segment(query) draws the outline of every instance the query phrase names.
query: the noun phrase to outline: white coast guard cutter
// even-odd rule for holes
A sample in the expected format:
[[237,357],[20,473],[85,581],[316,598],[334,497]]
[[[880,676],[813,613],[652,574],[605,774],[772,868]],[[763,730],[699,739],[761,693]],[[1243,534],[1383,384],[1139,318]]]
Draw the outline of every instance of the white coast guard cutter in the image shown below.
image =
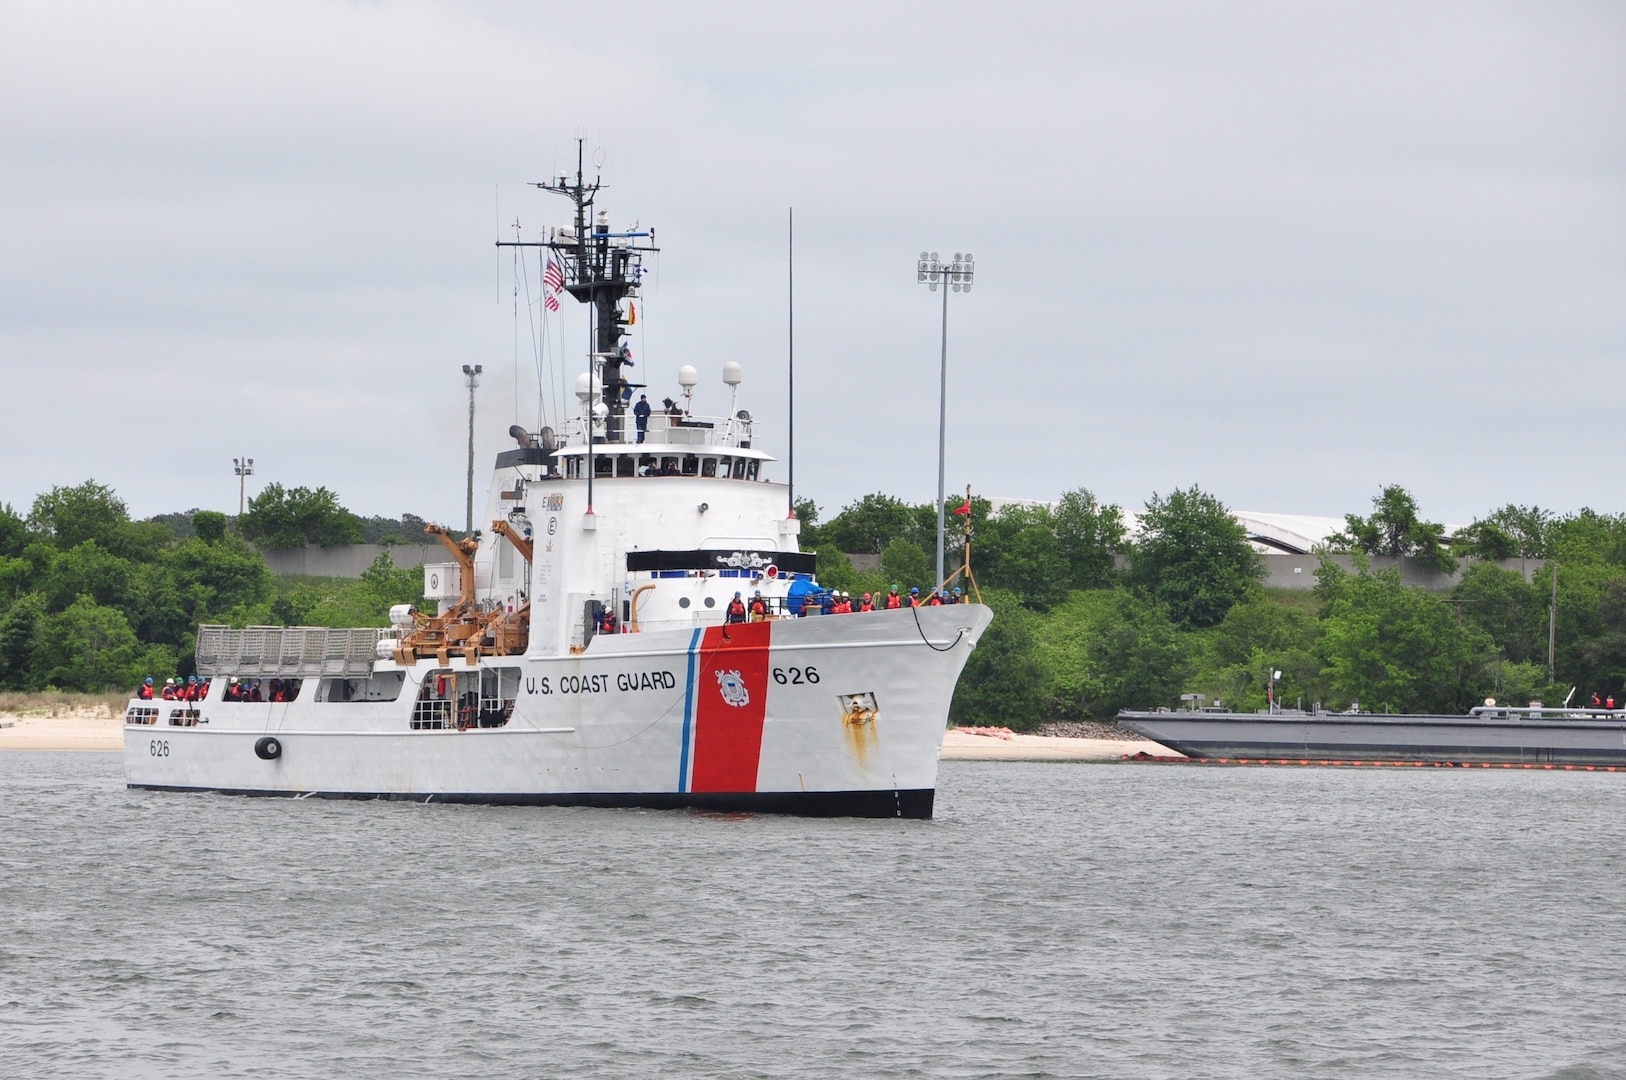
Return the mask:
[[[577,174],[537,186],[573,200],[574,221],[536,242],[564,272],[563,289],[593,313],[595,351],[576,388],[582,414],[560,432],[509,430],[517,445],[497,456],[485,513],[489,532],[459,541],[433,526],[451,561],[425,567],[425,592],[440,608],[433,616],[400,606],[386,629],[200,627],[196,663],[211,687],[201,702],[132,701],[125,716],[125,760],[129,786],[149,789],[526,804],[710,808],[829,815],[930,817],[948,707],[958,676],[992,613],[978,603],[794,619],[786,608],[813,584],[814,555],[800,552],[786,487],[766,479],[757,423],[742,409],[720,418],[657,410],[641,436],[631,409],[624,336],[649,233],[611,233],[578,166]],[[725,611],[737,590],[748,600],[760,590],[773,617],[726,624]],[[230,700],[228,676],[268,697],[272,679],[288,700]],[[737,394],[739,366],[730,363],[723,376]],[[687,367],[678,378],[687,393],[698,379]],[[601,632],[606,610],[617,617],[616,633]]]

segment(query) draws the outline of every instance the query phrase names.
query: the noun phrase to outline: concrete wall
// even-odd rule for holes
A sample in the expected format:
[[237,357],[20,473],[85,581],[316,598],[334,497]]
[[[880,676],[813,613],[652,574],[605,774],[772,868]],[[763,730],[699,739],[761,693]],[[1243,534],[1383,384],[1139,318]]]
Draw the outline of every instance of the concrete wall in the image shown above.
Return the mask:
[[407,570],[424,563],[435,563],[451,561],[450,553],[438,543],[431,545],[355,545],[328,547],[309,546],[287,550],[262,552],[273,575],[293,575],[340,578],[358,578],[381,553],[388,553],[395,567]]
[[[1262,556],[1267,575],[1263,583],[1267,588],[1311,590],[1316,586],[1315,572],[1320,560],[1316,555],[1267,554]],[[1402,582],[1406,585],[1436,591],[1448,591],[1456,585],[1462,572],[1473,560],[1459,559],[1457,572],[1447,573],[1418,566],[1412,558],[1398,559],[1392,556],[1373,556],[1368,559],[1373,570],[1391,569],[1400,561]],[[1524,572],[1528,581],[1545,564],[1543,559],[1508,559],[1497,562],[1501,568]],[[1332,560],[1347,570],[1354,570],[1354,558],[1348,555],[1332,555]]]

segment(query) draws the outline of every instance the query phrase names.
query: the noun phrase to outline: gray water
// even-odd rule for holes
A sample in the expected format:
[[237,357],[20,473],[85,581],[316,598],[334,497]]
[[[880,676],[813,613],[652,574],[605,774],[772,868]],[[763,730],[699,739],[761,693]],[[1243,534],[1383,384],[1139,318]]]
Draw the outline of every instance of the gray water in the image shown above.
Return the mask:
[[126,791],[116,754],[0,754],[0,1076],[9,1077],[847,1076],[1046,1077],[1626,1077],[1626,778],[1617,774],[944,763],[936,821],[831,821],[678,813],[273,800]]

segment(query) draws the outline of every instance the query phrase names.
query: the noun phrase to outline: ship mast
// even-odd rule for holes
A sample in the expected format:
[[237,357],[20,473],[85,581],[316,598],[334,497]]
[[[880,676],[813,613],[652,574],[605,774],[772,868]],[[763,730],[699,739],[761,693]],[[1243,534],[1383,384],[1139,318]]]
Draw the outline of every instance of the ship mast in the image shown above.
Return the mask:
[[[593,328],[589,370],[600,375],[603,400],[607,408],[605,437],[611,443],[623,442],[623,430],[630,391],[644,384],[628,382],[625,368],[631,364],[630,352],[622,340],[627,334],[629,314],[620,302],[636,294],[643,273],[642,256],[656,252],[653,229],[611,232],[605,211],[595,211],[596,196],[605,186],[599,173],[590,184],[585,180],[583,139],[578,138],[578,163],[573,183],[567,175],[530,185],[571,200],[575,213],[570,227],[550,229],[544,241],[497,241],[497,246],[547,248],[562,266],[566,291],[580,303],[588,304]],[[590,450],[593,442],[593,419],[590,399],[586,426]]]

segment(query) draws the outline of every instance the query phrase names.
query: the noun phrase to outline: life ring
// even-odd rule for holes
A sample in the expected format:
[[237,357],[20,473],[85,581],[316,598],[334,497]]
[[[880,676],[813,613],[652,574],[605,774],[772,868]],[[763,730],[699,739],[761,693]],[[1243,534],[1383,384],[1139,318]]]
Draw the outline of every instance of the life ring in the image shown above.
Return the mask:
[[258,758],[269,761],[280,758],[282,751],[282,746],[278,737],[261,737],[255,744],[254,751]]

